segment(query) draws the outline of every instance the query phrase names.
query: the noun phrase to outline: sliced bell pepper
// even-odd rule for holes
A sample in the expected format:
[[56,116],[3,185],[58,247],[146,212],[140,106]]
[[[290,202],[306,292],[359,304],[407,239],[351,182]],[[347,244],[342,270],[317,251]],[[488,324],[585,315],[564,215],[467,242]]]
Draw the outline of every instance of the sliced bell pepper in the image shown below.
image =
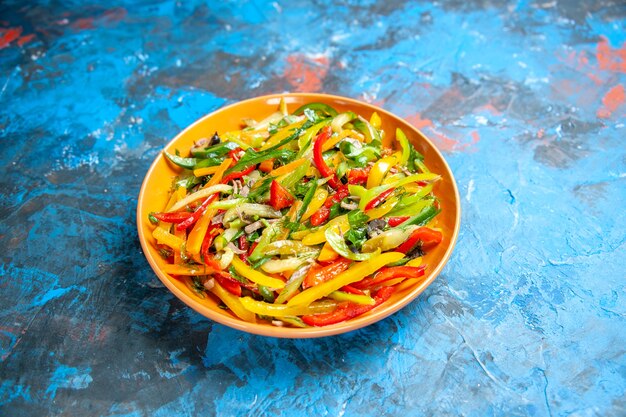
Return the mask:
[[342,185],[337,188],[335,193],[327,197],[325,201],[323,206],[311,217],[311,225],[315,226],[319,226],[327,221],[330,214],[330,208],[335,204],[340,202],[346,197],[350,195],[350,192],[347,185]]
[[283,304],[274,304],[255,300],[250,297],[244,297],[240,299],[242,304],[247,310],[260,315],[273,317],[294,316],[307,315],[332,311],[337,308],[337,303],[334,301],[321,301],[317,303],[313,303],[307,306],[290,306]]
[[250,322],[255,322],[256,318],[255,314],[244,308],[240,300],[240,298],[230,293],[223,288],[218,282],[214,282],[214,284],[210,291],[218,297],[231,311],[235,315],[245,321]]
[[350,169],[347,174],[348,180],[348,184],[365,185],[367,182],[370,170],[370,167],[360,169]]
[[365,211],[370,210],[378,206],[379,205],[389,196],[395,191],[395,188],[389,188],[367,203],[365,207]]
[[307,220],[323,206],[328,196],[328,192],[322,187],[315,189],[315,194],[310,202],[301,218],[303,222]]
[[304,158],[301,158],[280,167],[272,170],[269,174],[270,176],[277,177],[291,172],[308,161]]
[[254,282],[259,285],[263,285],[267,287],[272,288],[278,289],[282,288],[286,285],[282,280],[275,278],[269,276],[261,272],[254,269],[247,265],[241,260],[237,257],[234,257],[232,263],[233,266],[238,273],[249,280]]
[[206,189],[210,187],[214,186],[220,183],[226,170],[228,169],[233,161],[231,158],[226,158],[219,166],[217,171],[215,173],[207,183],[204,188]]
[[375,305],[375,300],[371,297],[367,295],[363,294],[355,294],[341,291],[337,290],[329,294],[329,298],[338,301],[347,301],[353,303],[364,305]]
[[223,231],[218,224],[210,225],[205,235],[202,244],[200,253],[205,264],[209,261],[210,257],[209,252],[210,247],[213,242],[214,238],[223,232]]
[[271,184],[270,189],[270,204],[274,209],[279,210],[290,206],[295,202],[295,198],[286,188],[281,185],[278,181],[274,180]]
[[156,227],[152,234],[159,244],[163,244],[168,246],[176,251],[180,251],[184,241],[176,236],[170,233],[161,227]]
[[256,165],[252,165],[247,168],[239,172],[230,173],[223,178],[221,182],[225,184],[232,180],[239,179],[246,175],[247,175],[251,173],[256,169]]
[[383,158],[377,161],[372,167],[370,171],[368,176],[366,188],[370,189],[380,185],[382,181],[385,176],[393,166],[397,164],[397,160],[395,156],[391,155]]
[[361,290],[374,287],[379,285],[386,281],[398,278],[416,278],[424,275],[426,267],[425,264],[417,267],[413,266],[404,266],[388,267],[382,268],[374,275],[366,278],[361,281],[352,284],[353,287]]
[[219,168],[219,166],[210,166],[210,167],[194,169],[193,173],[195,177],[200,177],[215,174]]
[[230,293],[238,297],[242,296],[241,284],[235,280],[231,278],[227,278],[220,274],[214,274],[213,277],[222,287]]
[[187,240],[186,249],[190,254],[195,255],[200,254],[203,242],[206,234],[210,226],[211,221],[216,214],[218,210],[209,207],[195,224],[188,236]]
[[367,305],[352,303],[348,303],[341,305],[331,312],[319,314],[302,316],[302,320],[308,325],[313,326],[320,327],[339,323],[361,315],[371,310],[389,299],[394,291],[394,287],[383,287],[376,292],[373,298],[374,300],[374,305]]
[[382,124],[382,121],[380,117],[377,112],[373,112],[370,118],[370,123],[372,126],[373,127],[377,129],[380,129]]
[[258,169],[263,172],[268,173],[272,171],[273,169],[274,163],[274,159],[268,159],[260,163]]
[[179,223],[189,218],[194,213],[188,212],[162,213],[156,213],[152,212],[150,214],[159,220],[168,223]]
[[325,126],[315,140],[314,144],[313,153],[314,163],[317,168],[324,179],[330,177],[328,182],[330,186],[334,188],[338,188],[341,184],[335,173],[330,169],[324,160],[322,155],[323,149],[322,149],[324,142],[329,139],[332,133],[332,129],[329,126]]
[[341,233],[346,233],[350,228],[348,219],[346,215],[342,215],[333,219],[313,232],[309,233],[302,238],[302,243],[309,246],[312,245],[316,245],[322,243],[326,241],[325,232],[327,228],[336,226]]
[[282,128],[268,139],[266,143],[261,147],[261,151],[264,151],[274,147],[289,137],[298,134],[298,129],[308,120],[305,118],[293,123]]
[[176,229],[180,231],[186,229],[196,223],[203,215],[210,204],[217,199],[217,194],[212,194],[194,211],[190,217],[181,222],[176,225]]
[[242,234],[238,239],[239,249],[245,251],[245,253],[242,253],[240,256],[243,262],[248,263],[248,259],[249,243],[245,234]]
[[348,269],[330,280],[305,290],[295,296],[288,301],[287,305],[307,305],[316,300],[326,296],[332,292],[345,286],[361,280],[389,263],[396,262],[403,258],[404,254],[396,252],[386,252],[374,257],[366,262],[360,262],[353,265]]
[[396,139],[399,143],[401,147],[402,151],[401,156],[399,160],[399,164],[405,166],[410,158],[411,152],[411,148],[410,143],[408,139],[404,133],[400,128],[396,128]]
[[339,254],[335,251],[332,248],[328,242],[326,242],[322,248],[318,256],[317,260],[321,262],[327,262],[332,261],[338,258]]
[[441,242],[443,238],[443,235],[441,231],[436,230],[426,227],[420,227],[412,233],[412,235],[402,244],[396,249],[398,252],[407,253],[414,249],[418,245],[425,249],[435,246]]
[[409,219],[409,216],[397,216],[395,217],[390,217],[388,220],[388,224],[390,227],[394,227],[399,225]]
[[306,289],[324,282],[333,278],[337,275],[346,270],[353,261],[343,258],[341,258],[336,261],[324,267],[317,266],[312,267],[307,274],[302,283],[302,289]]

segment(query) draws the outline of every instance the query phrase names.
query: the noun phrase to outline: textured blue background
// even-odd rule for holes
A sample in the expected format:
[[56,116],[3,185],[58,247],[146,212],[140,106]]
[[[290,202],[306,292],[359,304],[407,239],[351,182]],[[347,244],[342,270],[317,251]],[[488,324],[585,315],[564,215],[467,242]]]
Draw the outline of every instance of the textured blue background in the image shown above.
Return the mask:
[[[100,5],[76,1],[4,1],[0,6],[0,258],[0,415],[282,415],[286,416],[449,415],[626,416],[626,272],[626,160],[624,87],[626,83],[626,8],[622,1],[471,1],[407,2],[263,1],[198,3],[112,0]],[[137,194],[145,171],[164,144],[189,123],[222,105],[253,96],[283,91],[322,91],[370,101],[400,115],[422,129],[443,150],[457,178],[462,197],[463,221],[457,248],[442,275],[408,308],[377,324],[349,334],[317,340],[277,340],[252,336],[212,323],[185,307],[160,284],[140,252],[134,220]]]

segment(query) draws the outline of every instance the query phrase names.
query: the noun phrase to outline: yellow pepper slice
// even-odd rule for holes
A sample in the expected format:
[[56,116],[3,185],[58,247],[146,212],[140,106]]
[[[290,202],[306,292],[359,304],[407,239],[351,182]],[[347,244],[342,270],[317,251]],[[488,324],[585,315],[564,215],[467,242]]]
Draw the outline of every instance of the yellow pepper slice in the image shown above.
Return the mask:
[[380,117],[377,112],[373,112],[370,118],[370,123],[372,126],[373,127],[377,129],[380,129],[382,124],[382,121]]
[[338,301],[346,301],[355,303],[359,304],[370,305],[375,305],[375,300],[371,297],[367,295],[363,295],[353,294],[341,291],[335,291],[329,294],[329,298]]
[[165,264],[162,269],[166,273],[171,275],[190,276],[210,275],[213,271],[212,269],[207,269],[207,267],[203,265],[195,265],[191,266],[172,264]]
[[316,191],[313,198],[309,204],[302,217],[301,220],[303,222],[310,218],[310,217],[322,207],[328,196],[328,192],[324,188],[320,187]]
[[399,200],[396,196],[387,200],[377,208],[371,209],[364,213],[371,219],[376,219],[380,218],[384,216],[392,210]]
[[235,315],[245,321],[250,322],[256,322],[256,318],[255,314],[246,309],[241,302],[240,298],[230,293],[220,286],[219,283],[214,280],[214,284],[210,291],[220,299],[224,302],[224,303],[231,311]]
[[211,186],[219,184],[221,181],[225,172],[230,166],[233,161],[231,158],[226,158],[218,167],[218,168],[215,173],[207,183],[204,187],[205,189]]
[[384,177],[391,168],[397,163],[397,159],[394,155],[390,155],[392,156],[385,157],[376,162],[372,168],[369,174],[366,186],[369,189],[380,185]]
[[416,257],[407,263],[406,266],[408,266],[417,267],[421,265],[423,261],[423,257]]
[[294,161],[271,171],[268,175],[271,176],[275,177],[290,173],[297,168],[307,162],[307,159],[303,158],[301,158]]
[[152,234],[159,244],[164,244],[177,251],[180,251],[182,245],[184,241],[178,237],[170,233],[162,227],[158,227],[154,229]]
[[313,303],[307,306],[290,306],[283,304],[272,304],[261,301],[257,301],[250,297],[244,297],[240,299],[244,308],[253,313],[261,315],[277,317],[292,316],[297,316],[329,312],[335,309],[337,306],[337,302],[327,302],[323,301],[318,303]]
[[219,166],[210,166],[212,167],[201,168],[193,170],[194,176],[199,177],[214,174],[219,168]]
[[308,119],[304,118],[304,119],[286,126],[269,138],[269,140],[261,147],[261,151],[265,150],[277,144],[288,137],[294,133],[296,129],[302,126]]
[[324,262],[333,260],[339,257],[339,253],[338,255],[332,248],[328,242],[326,242],[322,248],[319,255],[318,256],[318,261],[320,261]]
[[330,280],[318,285],[306,289],[289,300],[287,306],[304,305],[308,305],[320,298],[324,297],[346,285],[359,281],[375,272],[382,267],[390,263],[398,261],[404,257],[404,253],[394,252],[387,252],[373,258],[365,262],[360,262],[352,266],[347,270]]
[[238,257],[234,257],[232,263],[233,266],[237,272],[244,277],[256,283],[270,288],[279,289],[283,288],[285,285],[285,283],[279,279],[271,277],[259,271],[253,269],[238,258]]
[[346,233],[350,228],[347,216],[343,215],[338,217],[337,217],[315,231],[307,235],[302,239],[302,243],[308,246],[312,245],[316,245],[321,243],[326,242],[325,232],[327,228],[331,227],[336,225],[339,229],[341,233]]

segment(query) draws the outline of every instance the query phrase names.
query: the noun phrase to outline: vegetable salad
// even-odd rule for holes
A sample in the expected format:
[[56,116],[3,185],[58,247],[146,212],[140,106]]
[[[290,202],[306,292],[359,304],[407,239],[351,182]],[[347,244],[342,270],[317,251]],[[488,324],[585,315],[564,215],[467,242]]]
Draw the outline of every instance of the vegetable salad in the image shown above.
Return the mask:
[[441,177],[428,169],[423,157],[413,146],[402,131],[386,132],[381,129],[382,120],[376,112],[367,117],[351,112],[338,113],[334,108],[322,103],[309,103],[290,113],[282,100],[278,109],[261,121],[242,119],[242,130],[217,133],[196,142],[192,148],[164,154],[168,161],[180,168],[180,175],[173,180],[170,197],[163,211],[149,214],[157,249],[166,262],[163,271],[185,282],[200,297],[217,296],[221,307],[248,323],[264,320],[278,326],[324,326],[342,322],[363,314],[386,302],[397,288],[411,285],[428,271],[421,256],[442,241],[442,231],[428,226],[441,209],[432,188]]

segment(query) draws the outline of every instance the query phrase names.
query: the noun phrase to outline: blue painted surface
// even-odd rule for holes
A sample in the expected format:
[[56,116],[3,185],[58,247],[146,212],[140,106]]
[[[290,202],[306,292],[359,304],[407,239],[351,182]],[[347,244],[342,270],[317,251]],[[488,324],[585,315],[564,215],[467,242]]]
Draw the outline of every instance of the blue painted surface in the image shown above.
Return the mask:
[[[85,2],[5,1],[0,8],[0,220],[1,273],[0,286],[0,415],[109,415],[113,416],[230,415],[330,415],[343,416],[449,415],[626,416],[625,306],[626,164],[624,87],[626,83],[626,13],[620,1],[422,2],[262,2],[137,2],[112,0],[101,6]],[[136,198],[143,175],[164,144],[189,123],[220,106],[248,97],[282,91],[322,91],[371,101],[406,118],[425,132],[444,152],[456,176],[462,197],[463,223],[457,248],[440,278],[404,310],[372,326],[346,335],[316,340],[277,340],[248,335],[210,322],[184,306],[160,285],[141,253],[134,224]]]

